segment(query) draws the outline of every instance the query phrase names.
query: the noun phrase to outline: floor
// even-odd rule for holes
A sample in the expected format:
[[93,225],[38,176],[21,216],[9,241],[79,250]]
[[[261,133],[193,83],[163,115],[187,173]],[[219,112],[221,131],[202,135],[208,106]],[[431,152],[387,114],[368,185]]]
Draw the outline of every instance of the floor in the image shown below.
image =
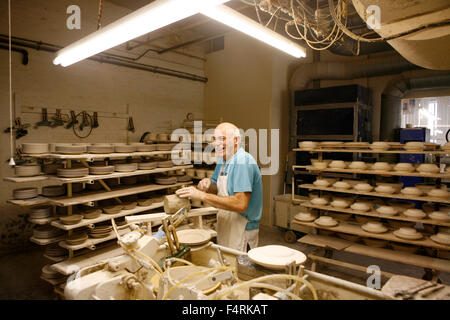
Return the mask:
[[[15,300],[19,299],[32,300],[52,300],[57,298],[51,285],[40,279],[41,269],[45,264],[50,263],[47,259],[43,257],[43,248],[33,244],[28,251],[16,253],[0,256],[0,300]],[[408,265],[345,253],[335,252],[333,258],[340,260],[357,264],[362,266],[377,265],[384,271],[421,278],[423,274],[423,269]],[[284,239],[285,230],[275,227],[270,227],[260,226],[259,246],[274,244],[281,244],[301,251],[307,254],[313,251],[314,247],[298,243],[287,243]],[[355,271],[335,266],[330,266],[321,265],[318,270],[319,272],[364,285],[367,279],[370,275],[360,271]],[[450,285],[450,274],[442,273],[439,278],[444,283]],[[387,280],[383,278],[382,284]]]

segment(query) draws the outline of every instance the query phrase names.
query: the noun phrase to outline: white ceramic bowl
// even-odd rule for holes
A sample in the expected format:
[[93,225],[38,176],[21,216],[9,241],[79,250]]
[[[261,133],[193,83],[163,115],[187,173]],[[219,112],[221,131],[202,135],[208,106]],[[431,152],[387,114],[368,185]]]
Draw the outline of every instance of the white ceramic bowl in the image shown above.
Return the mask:
[[389,149],[390,145],[389,143],[381,141],[376,141],[371,144],[370,148],[376,150],[385,150]]
[[417,168],[416,170],[419,172],[424,173],[438,173],[440,170],[438,166],[434,164],[420,164]]
[[397,193],[402,189],[403,185],[403,183],[392,183],[378,182],[377,181],[376,186],[388,186],[394,189],[394,192]]
[[15,171],[15,175],[19,177],[27,177],[36,176],[40,174],[41,172],[41,166],[39,165],[22,165],[20,166],[16,166],[14,167]]
[[329,166],[330,168],[341,169],[345,169],[346,167],[346,163],[342,160],[334,160],[330,162]]
[[328,187],[330,185],[330,181],[329,181],[325,179],[317,179],[317,180],[313,182],[313,185],[320,187]]
[[429,217],[430,218],[434,220],[446,221],[450,221],[450,213],[446,212],[438,211],[434,211],[428,215]]
[[402,213],[402,214],[408,217],[410,217],[416,219],[422,219],[426,217],[427,215],[423,210],[411,208],[406,210]]
[[418,196],[422,195],[423,193],[423,191],[418,188],[414,187],[408,187],[401,189],[401,193],[405,195]]
[[410,163],[397,163],[393,168],[394,171],[401,172],[411,172],[415,171],[415,167]]
[[430,190],[427,194],[428,196],[433,197],[443,198],[447,198],[449,194],[447,190],[435,188],[435,189]]
[[312,214],[309,212],[300,212],[294,216],[294,219],[301,221],[307,222],[311,222],[317,219],[317,215]]
[[324,206],[328,204],[329,202],[330,201],[324,198],[315,198],[310,201],[310,202],[315,205]]
[[386,215],[392,216],[397,214],[398,212],[396,208],[395,207],[387,206],[381,206],[377,208],[376,211],[381,214]]
[[321,216],[313,222],[319,225],[324,226],[330,227],[338,225],[338,221],[334,220],[333,217],[329,216]]
[[361,228],[365,231],[371,233],[383,233],[387,231],[388,230],[381,222],[371,221],[370,221],[361,226]]
[[361,161],[353,161],[349,166],[349,168],[353,169],[364,170],[367,168],[367,164],[365,162]]
[[371,205],[369,203],[365,202],[357,202],[351,205],[351,209],[359,211],[361,211],[365,212],[370,210],[371,209]]
[[344,200],[335,200],[331,202],[331,206],[338,208],[348,208],[350,204],[348,201]]
[[374,188],[373,186],[367,183],[359,183],[355,185],[354,184],[353,189],[354,189],[358,191],[365,192],[369,192],[373,190]]
[[22,146],[22,152],[26,154],[37,154],[48,153],[49,151],[49,145],[46,143],[23,143]]
[[424,146],[424,143],[422,142],[412,142],[414,141],[405,143],[404,148],[404,149],[409,150],[423,150]]
[[380,185],[375,188],[375,192],[387,194],[391,194],[395,193],[395,189],[393,187],[384,185]]
[[349,183],[341,181],[337,181],[339,182],[335,182],[333,185],[334,188],[342,189],[347,190],[345,189],[350,189],[351,187],[351,185]]
[[403,227],[393,232],[395,236],[396,236],[403,239],[414,240],[420,239],[424,236],[421,233],[417,232],[417,230],[413,228]]
[[371,167],[370,169],[372,170],[383,171],[390,171],[392,169],[392,165],[386,162],[375,162]]
[[318,142],[308,141],[302,141],[298,143],[299,147],[303,149],[312,149],[317,148],[318,144]]
[[314,168],[319,169],[323,169],[327,168],[331,160],[324,160],[320,161],[317,159],[311,159],[311,163]]

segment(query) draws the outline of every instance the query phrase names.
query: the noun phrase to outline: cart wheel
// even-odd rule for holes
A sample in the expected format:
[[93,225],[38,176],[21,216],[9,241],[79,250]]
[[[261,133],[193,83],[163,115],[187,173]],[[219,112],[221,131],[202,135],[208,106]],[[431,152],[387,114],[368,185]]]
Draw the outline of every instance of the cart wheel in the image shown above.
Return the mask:
[[295,243],[297,239],[295,232],[291,231],[287,231],[285,234],[285,238],[284,236],[286,242],[291,243]]

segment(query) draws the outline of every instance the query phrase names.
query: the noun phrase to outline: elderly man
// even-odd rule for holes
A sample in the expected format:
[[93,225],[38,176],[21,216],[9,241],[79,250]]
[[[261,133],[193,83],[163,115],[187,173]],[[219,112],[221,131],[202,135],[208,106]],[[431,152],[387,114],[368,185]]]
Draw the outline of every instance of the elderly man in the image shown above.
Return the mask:
[[230,123],[221,123],[216,128],[214,134],[214,144],[218,160],[212,179],[201,179],[197,187],[181,188],[176,192],[180,197],[203,201],[219,209],[217,215],[217,244],[243,251],[257,247],[258,243],[259,222],[262,214],[263,197],[261,173],[255,159],[240,146],[241,137],[238,128]]

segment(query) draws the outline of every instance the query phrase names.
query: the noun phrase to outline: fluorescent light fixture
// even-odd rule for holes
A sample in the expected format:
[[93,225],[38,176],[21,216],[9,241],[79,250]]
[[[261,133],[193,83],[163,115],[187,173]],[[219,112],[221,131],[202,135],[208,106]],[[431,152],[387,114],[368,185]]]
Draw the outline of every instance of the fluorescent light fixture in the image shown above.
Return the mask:
[[56,65],[60,64],[65,67],[133,39],[198,13],[202,10],[225,3],[230,0],[157,0],[89,35],[58,51],[57,56],[53,62]]
[[220,5],[216,6],[211,6],[202,10],[201,13],[228,26],[246,34],[297,58],[304,57],[306,56],[304,48],[275,32],[263,26],[251,19],[224,5]]

